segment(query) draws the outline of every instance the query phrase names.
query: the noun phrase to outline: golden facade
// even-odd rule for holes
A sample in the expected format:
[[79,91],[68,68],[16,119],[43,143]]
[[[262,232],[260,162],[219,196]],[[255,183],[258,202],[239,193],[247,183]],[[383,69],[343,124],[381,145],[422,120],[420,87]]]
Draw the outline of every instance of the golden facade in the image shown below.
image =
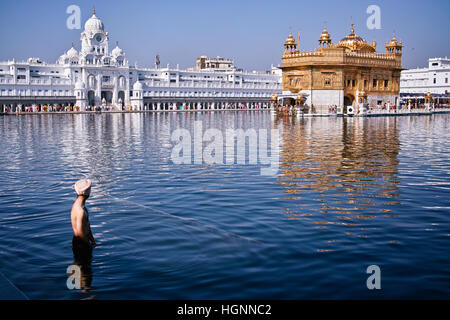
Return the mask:
[[402,49],[402,44],[394,36],[392,40],[386,44],[386,53],[376,53],[376,42],[369,44],[362,38],[355,34],[353,23],[350,33],[337,44],[333,44],[331,37],[325,27],[319,39],[319,48],[312,52],[304,52],[299,49],[294,38],[291,33],[285,42],[282,60],[282,79],[283,95],[289,102],[299,101],[298,96],[305,97],[306,104],[327,107],[332,105],[341,106],[368,104],[373,107],[385,103],[395,104],[399,103],[400,80]]

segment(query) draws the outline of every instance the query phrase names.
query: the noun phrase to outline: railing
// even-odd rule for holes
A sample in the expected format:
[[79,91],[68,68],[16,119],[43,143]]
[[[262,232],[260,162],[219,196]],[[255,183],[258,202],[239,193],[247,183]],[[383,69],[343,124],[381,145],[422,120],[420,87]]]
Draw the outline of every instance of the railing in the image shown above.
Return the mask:
[[53,93],[49,92],[45,93],[46,92],[41,92],[41,95],[36,92],[25,93],[20,93],[14,92],[11,94],[2,94],[0,90],[0,98],[4,98],[12,100],[29,99],[44,98],[61,99],[59,98],[75,97],[71,91],[67,92],[57,92]]
[[70,79],[31,79],[30,82],[30,84],[51,85],[71,85],[72,83]]
[[302,52],[294,51],[290,52],[288,51],[283,54],[283,57],[302,57],[319,56],[325,56],[320,52]]
[[14,83],[14,79],[8,79],[0,78],[0,85],[1,83],[8,84],[12,84]]
[[114,83],[112,82],[102,82],[102,85],[101,83],[102,88],[107,88],[111,89],[114,88]]
[[243,85],[216,83],[199,83],[185,82],[187,83],[182,82],[178,83],[160,82],[146,82],[147,87],[152,88],[150,87],[165,88],[181,88],[204,89],[202,88],[211,89],[251,89],[272,90],[276,90],[281,89],[281,84],[268,84],[270,85],[262,84],[258,85],[252,84],[241,84]]
[[219,94],[207,93],[198,94],[191,93],[185,94],[177,92],[162,93],[158,92],[153,92],[149,93],[144,93],[144,98],[159,97],[172,97],[189,98],[193,98],[197,97],[202,98],[202,97],[211,98],[228,98],[226,97],[235,98],[269,98],[272,96],[272,92],[264,94],[251,94],[251,95],[240,93],[242,92],[236,93],[236,92],[229,94],[217,93]]
[[348,52],[344,54],[350,57],[354,57],[369,58],[374,59],[372,58],[387,60],[394,60],[396,59],[396,55],[388,53],[385,54],[381,53],[374,53],[354,52]]

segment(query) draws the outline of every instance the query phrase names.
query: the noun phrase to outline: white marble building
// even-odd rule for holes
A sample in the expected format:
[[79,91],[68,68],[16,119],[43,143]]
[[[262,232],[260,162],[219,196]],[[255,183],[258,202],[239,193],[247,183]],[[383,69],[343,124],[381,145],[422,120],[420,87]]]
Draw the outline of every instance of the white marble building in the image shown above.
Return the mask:
[[94,10],[93,16],[86,21],[81,37],[81,49],[77,50],[74,45],[53,64],[43,62],[38,58],[30,58],[27,62],[9,61],[0,62],[0,111],[22,109],[28,106],[57,105],[76,106],[82,111],[89,106],[108,106],[113,109],[152,110],[169,110],[189,108],[204,109],[216,109],[236,107],[244,105],[249,108],[260,107],[268,107],[272,94],[281,92],[281,72],[275,68],[268,72],[244,72],[236,68],[220,69],[210,68],[202,70],[183,70],[178,68],[165,67],[141,68],[130,65],[125,53],[117,44],[110,52],[109,43],[109,36],[102,21],[97,17]]
[[439,102],[448,102],[450,95],[450,59],[446,58],[430,58],[428,62],[428,68],[421,68],[405,70],[401,71],[400,93],[403,100],[412,99],[417,99],[422,100],[428,92]]

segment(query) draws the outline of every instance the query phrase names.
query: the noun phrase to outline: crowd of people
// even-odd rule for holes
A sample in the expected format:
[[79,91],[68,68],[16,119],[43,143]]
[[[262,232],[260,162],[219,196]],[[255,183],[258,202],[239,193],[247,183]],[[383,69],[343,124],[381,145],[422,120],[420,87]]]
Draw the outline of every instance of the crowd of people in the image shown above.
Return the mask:
[[[0,105],[0,113],[29,113],[52,112],[106,112],[115,110],[120,111],[136,111],[136,107],[130,106],[124,106],[120,109],[116,109],[109,105],[91,106],[85,107],[83,111],[79,106],[70,105]],[[313,104],[310,106],[306,105],[277,105],[276,108],[277,112],[290,115],[298,113],[309,114],[316,114],[321,113],[336,114],[340,111],[337,105],[321,106],[317,109]],[[401,111],[416,109],[426,109],[430,111],[436,108],[443,108],[448,107],[447,105],[437,104],[400,104],[398,107],[394,104],[385,103],[374,106],[365,105],[364,107],[366,112],[374,112],[378,113],[382,112]],[[171,108],[168,109],[172,110],[198,110],[198,106],[184,104],[183,105]],[[239,103],[234,105],[226,105],[224,109],[247,109],[247,104]],[[355,113],[359,112],[360,107],[354,107]],[[261,105],[256,105],[250,108],[261,108]],[[144,110],[153,110],[147,108]]]
[[7,105],[0,108],[0,113],[29,113],[52,112],[96,112],[111,111],[112,107],[107,105],[103,106],[104,105],[96,106],[87,106],[83,111],[80,107],[72,105]]
[[[88,106],[83,109],[77,106],[71,105],[43,105],[35,104],[33,105],[0,105],[0,113],[30,113],[53,112],[97,112],[120,111],[133,111],[142,110],[132,106],[123,106],[120,108],[115,108],[110,105]],[[198,110],[203,109],[196,105],[183,104],[177,106],[173,105],[168,107],[161,106],[161,111],[166,110]],[[227,104],[223,109],[247,109],[247,105],[242,103],[235,104]],[[257,108],[262,108],[262,104],[256,104],[248,108],[252,109]],[[156,111],[156,109],[151,109],[147,105],[143,110],[149,111],[153,110]]]
[[[423,110],[432,111],[438,108],[444,108],[448,107],[447,105],[437,104],[423,104],[419,105],[407,104],[400,104],[398,107],[394,104],[385,103],[372,106],[366,104],[362,107],[358,106],[351,106],[347,107],[347,111],[349,110],[348,108],[353,107],[354,109],[353,114],[362,113],[374,113],[406,111],[418,110],[422,109]],[[334,115],[341,112],[348,113],[344,110],[339,110],[339,107],[337,105],[323,106],[316,108],[313,103],[311,106],[305,105],[277,105],[275,109],[278,113],[289,115],[296,115],[297,113],[306,114],[323,114],[327,113],[331,115]]]

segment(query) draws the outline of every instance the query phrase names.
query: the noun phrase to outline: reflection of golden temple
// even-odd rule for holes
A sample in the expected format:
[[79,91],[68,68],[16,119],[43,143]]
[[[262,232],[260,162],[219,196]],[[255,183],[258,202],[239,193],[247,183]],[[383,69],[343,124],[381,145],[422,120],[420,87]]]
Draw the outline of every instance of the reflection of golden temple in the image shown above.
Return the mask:
[[282,80],[283,94],[280,98],[283,105],[294,105],[296,98],[299,94],[306,98],[305,105],[314,105],[317,110],[323,109],[327,111],[330,106],[346,107],[352,105],[358,110],[362,101],[372,107],[389,102],[399,104],[400,79],[402,52],[403,43],[398,41],[394,35],[391,41],[386,43],[386,53],[376,53],[377,42],[373,41],[371,45],[355,33],[354,25],[352,25],[350,33],[335,45],[326,27],[323,30],[318,41],[320,45],[316,51],[308,52],[302,52],[291,33],[287,38],[284,47],[284,53],[282,57]]
[[278,98],[278,94],[274,93],[271,97],[270,102],[271,108],[274,108],[277,104]]
[[337,230],[359,234],[363,234],[367,219],[392,217],[391,208],[399,203],[394,199],[399,196],[398,183],[398,156],[400,148],[397,118],[373,118],[370,122],[363,118],[348,119],[332,118],[289,119],[285,117],[277,117],[274,125],[283,127],[281,157],[280,166],[283,174],[279,177],[279,184],[283,186],[286,198],[292,200],[292,205],[284,209],[288,220],[302,220],[304,224],[310,222],[312,226]]
[[367,95],[365,91],[360,91],[358,97],[358,103],[362,104],[366,104],[367,102]]
[[298,104],[303,104],[305,102],[306,98],[300,94],[299,94],[296,99],[296,102],[300,103]]
[[433,102],[433,98],[430,92],[428,92],[425,96],[425,104],[428,104]]

